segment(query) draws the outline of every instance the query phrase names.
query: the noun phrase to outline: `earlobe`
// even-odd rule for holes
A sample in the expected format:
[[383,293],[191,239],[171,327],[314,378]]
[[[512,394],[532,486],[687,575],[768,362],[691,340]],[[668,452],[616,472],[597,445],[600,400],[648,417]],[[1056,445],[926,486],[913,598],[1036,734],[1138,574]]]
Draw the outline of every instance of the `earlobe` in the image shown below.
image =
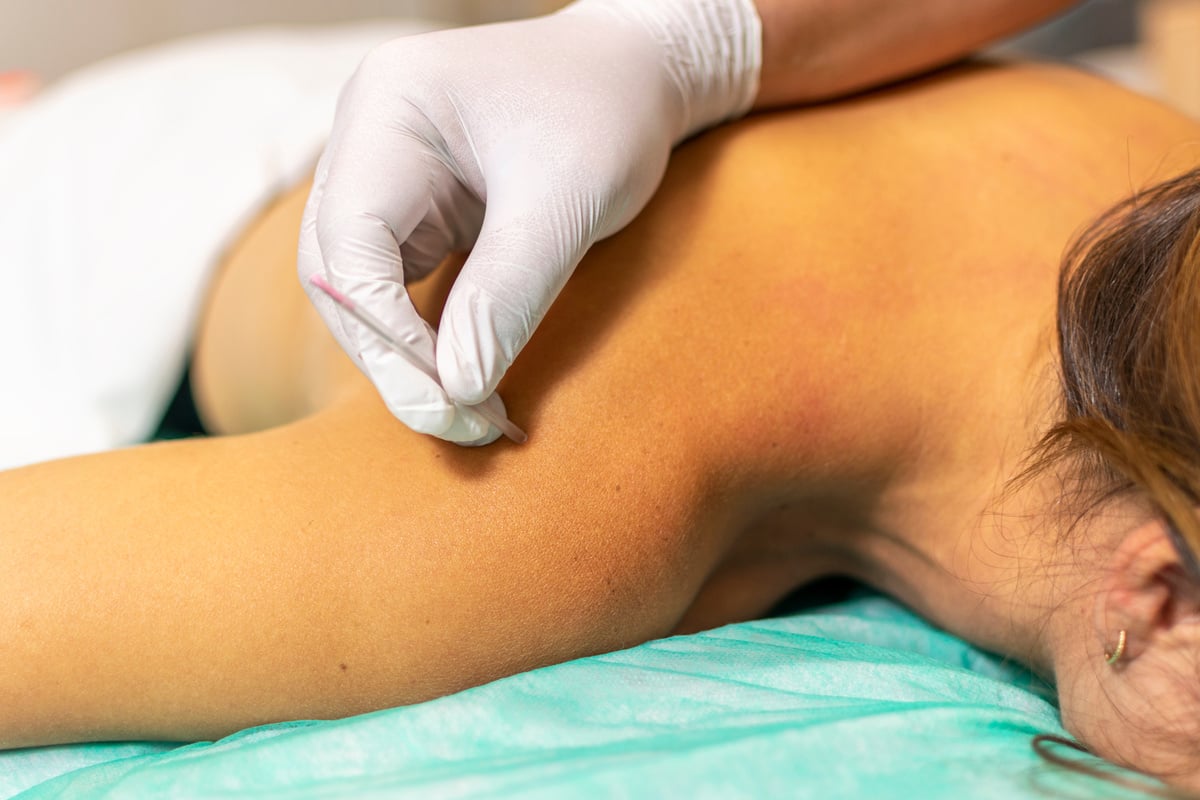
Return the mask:
[[1123,630],[1126,644],[1119,657],[1112,659],[1113,664],[1129,664],[1155,645],[1180,644],[1182,635],[1193,633],[1184,623],[1200,621],[1200,586],[1187,576],[1162,520],[1154,519],[1141,524],[1124,536],[1110,560],[1094,612],[1095,632],[1106,661],[1116,654]]

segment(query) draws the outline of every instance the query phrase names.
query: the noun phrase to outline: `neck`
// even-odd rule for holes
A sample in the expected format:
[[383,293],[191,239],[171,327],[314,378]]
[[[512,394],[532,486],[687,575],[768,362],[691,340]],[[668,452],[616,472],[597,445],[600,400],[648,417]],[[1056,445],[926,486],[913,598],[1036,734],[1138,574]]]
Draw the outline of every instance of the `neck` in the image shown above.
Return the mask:
[[1071,568],[1071,553],[1062,551],[1057,521],[1049,513],[1062,486],[1052,478],[1013,483],[1025,466],[1025,457],[1057,415],[1056,357],[1049,342],[1040,337],[1019,371],[997,369],[998,381],[978,394],[989,399],[949,422],[922,459],[928,466],[889,500],[880,531],[863,537],[859,555],[864,566],[857,574],[865,581],[887,591],[946,629],[985,648],[1022,661],[1048,680],[1054,678],[1053,632],[1068,597],[1076,597],[1081,587],[1070,584],[1080,572]]
[[[876,536],[862,549],[866,556],[858,577],[894,596],[941,627],[984,648],[1021,661],[1049,680],[1054,675],[1052,631],[1064,599],[1074,595],[1079,587],[1067,586],[1064,578],[1072,573],[1048,545],[1056,540],[1056,532],[1037,524],[1035,519],[1003,510],[965,515],[941,529],[961,532],[955,536],[936,537],[921,535]],[[949,521],[952,516],[943,510],[937,517]]]

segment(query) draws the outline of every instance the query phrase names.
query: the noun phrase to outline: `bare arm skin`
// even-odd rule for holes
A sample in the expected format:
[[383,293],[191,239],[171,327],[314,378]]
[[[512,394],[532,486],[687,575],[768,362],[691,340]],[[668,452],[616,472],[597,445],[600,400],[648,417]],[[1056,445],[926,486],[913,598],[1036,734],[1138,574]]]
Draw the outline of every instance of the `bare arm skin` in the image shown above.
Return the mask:
[[1077,0],[914,0],[910,3],[888,0],[755,0],[763,23],[763,64],[760,91],[755,108],[764,109],[826,100],[917,74],[960,58],[993,41],[1018,32],[1076,4]]
[[[513,418],[532,433],[529,445],[466,450],[411,433],[387,413],[369,384],[340,358],[294,281],[295,235],[305,191],[295,191],[246,235],[214,290],[196,359],[199,399],[220,428],[248,433],[209,440],[161,444],[0,473],[0,747],[82,740],[211,738],[260,722],[351,714],[426,699],[533,667],[761,614],[789,589],[823,573],[847,571],[900,594],[941,624],[1003,650],[975,608],[896,573],[925,537],[958,537],[974,506],[959,501],[1024,431],[1027,407],[1020,380],[1053,309],[1056,267],[1065,240],[1197,127],[1099,81],[1054,69],[970,69],[845,104],[745,121],[682,147],[657,198],[625,232],[595,247],[500,388]],[[417,305],[433,319],[453,275],[413,288]]]

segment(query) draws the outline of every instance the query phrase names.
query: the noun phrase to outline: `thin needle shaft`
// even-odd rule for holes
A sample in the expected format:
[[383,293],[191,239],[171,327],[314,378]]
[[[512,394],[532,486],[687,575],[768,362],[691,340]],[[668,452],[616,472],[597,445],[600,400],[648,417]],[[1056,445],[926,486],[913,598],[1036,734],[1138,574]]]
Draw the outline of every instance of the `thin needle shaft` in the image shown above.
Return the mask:
[[[414,352],[400,340],[379,320],[331,285],[321,275],[313,275],[310,279],[311,283],[335,301],[352,316],[374,333],[395,352],[414,366],[431,375],[436,375],[436,365],[427,363],[419,354]],[[501,431],[502,434],[517,444],[524,444],[528,438],[526,433],[506,418],[493,410],[485,404],[465,406]]]

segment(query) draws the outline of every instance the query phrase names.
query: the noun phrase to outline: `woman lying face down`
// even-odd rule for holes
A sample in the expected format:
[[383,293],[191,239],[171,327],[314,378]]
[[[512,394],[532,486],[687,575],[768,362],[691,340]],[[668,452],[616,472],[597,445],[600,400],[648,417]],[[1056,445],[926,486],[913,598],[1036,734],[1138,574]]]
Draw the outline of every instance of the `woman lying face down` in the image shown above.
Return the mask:
[[[322,327],[294,279],[295,244],[306,187],[288,193],[242,236],[213,285],[193,362],[197,400],[210,428],[227,436],[147,446],[0,473],[0,641],[0,746],[108,739],[201,739],[280,719],[336,717],[429,699],[526,669],[763,615],[796,587],[827,574],[846,574],[887,591],[962,638],[1025,662],[1057,684],[1066,726],[1098,754],[1186,786],[1200,787],[1197,719],[1197,459],[1200,425],[1195,286],[1200,263],[1200,125],[1102,81],[1057,68],[972,66],[837,105],[748,119],[682,147],[655,201],[628,230],[594,248],[500,388],[512,419],[531,433],[529,445],[464,449],[412,433],[395,421]],[[410,290],[425,317],[435,322],[453,270]],[[1080,238],[1081,231],[1134,190],[1135,196]]]

